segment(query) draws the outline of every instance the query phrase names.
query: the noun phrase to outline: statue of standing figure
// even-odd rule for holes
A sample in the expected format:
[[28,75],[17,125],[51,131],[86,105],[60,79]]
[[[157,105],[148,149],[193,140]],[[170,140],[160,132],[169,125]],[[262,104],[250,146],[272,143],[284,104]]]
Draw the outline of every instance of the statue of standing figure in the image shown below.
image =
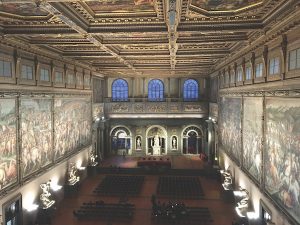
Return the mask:
[[154,142],[153,147],[160,147],[159,138],[158,134],[157,133],[154,137]]

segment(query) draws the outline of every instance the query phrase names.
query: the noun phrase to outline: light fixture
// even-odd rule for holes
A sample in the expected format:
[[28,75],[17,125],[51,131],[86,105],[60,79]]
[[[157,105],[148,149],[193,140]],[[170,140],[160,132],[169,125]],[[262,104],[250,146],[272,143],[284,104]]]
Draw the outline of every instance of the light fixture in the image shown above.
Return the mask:
[[252,211],[251,212],[247,212],[246,214],[248,219],[255,220],[253,219],[258,219],[259,217],[259,216],[256,212]]
[[30,191],[26,192],[26,193],[23,198],[23,207],[26,211],[30,212],[34,211],[38,208],[38,204],[35,204],[34,201],[35,197],[36,199],[36,194],[34,192]]
[[37,210],[38,206],[37,204],[32,204],[34,203],[31,204],[26,206],[25,210],[29,212],[31,212]]
[[77,169],[82,171],[83,170],[87,167],[83,167],[82,164],[82,160],[78,160],[76,163],[76,167]]

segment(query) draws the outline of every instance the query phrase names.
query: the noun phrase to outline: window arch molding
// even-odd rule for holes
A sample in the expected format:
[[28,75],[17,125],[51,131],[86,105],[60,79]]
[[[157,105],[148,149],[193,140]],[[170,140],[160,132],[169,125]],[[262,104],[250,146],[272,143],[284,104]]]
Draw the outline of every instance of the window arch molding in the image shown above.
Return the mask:
[[111,91],[112,97],[112,101],[128,101],[128,82],[126,80],[119,78],[120,79],[116,79],[112,82]]
[[148,101],[164,101],[164,83],[159,79],[153,79],[149,81],[148,86]]
[[184,101],[197,101],[199,98],[199,86],[198,82],[194,79],[186,79],[183,85],[183,95]]

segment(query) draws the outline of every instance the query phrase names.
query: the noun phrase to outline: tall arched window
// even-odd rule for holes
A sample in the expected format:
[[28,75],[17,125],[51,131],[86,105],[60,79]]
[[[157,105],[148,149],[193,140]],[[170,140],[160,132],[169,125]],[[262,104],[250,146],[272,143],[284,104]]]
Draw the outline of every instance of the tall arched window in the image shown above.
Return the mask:
[[148,100],[151,101],[163,101],[164,99],[164,86],[162,81],[158,79],[154,79],[150,81],[149,80],[148,89]]
[[184,101],[197,101],[198,99],[198,84],[196,80],[192,79],[189,79],[184,82],[183,91],[183,95]]
[[128,101],[128,85],[126,81],[122,79],[117,79],[113,81],[112,86],[112,101]]

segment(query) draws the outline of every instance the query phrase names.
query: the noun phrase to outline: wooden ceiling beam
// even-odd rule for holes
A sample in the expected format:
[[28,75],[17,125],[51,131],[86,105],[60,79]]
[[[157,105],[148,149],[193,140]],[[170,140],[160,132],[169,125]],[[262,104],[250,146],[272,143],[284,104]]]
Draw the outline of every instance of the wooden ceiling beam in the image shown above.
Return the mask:
[[136,70],[133,66],[115,52],[106,46],[102,44],[98,37],[94,37],[93,35],[89,33],[85,26],[82,26],[82,23],[77,20],[79,19],[74,19],[70,14],[66,15],[64,12],[64,5],[60,3],[51,4],[45,1],[39,1],[39,7],[40,7],[47,11],[51,14],[58,18],[64,23],[72,29],[78,33],[84,38],[89,41],[102,50],[113,56],[121,63],[125,65],[138,75],[142,74]]

